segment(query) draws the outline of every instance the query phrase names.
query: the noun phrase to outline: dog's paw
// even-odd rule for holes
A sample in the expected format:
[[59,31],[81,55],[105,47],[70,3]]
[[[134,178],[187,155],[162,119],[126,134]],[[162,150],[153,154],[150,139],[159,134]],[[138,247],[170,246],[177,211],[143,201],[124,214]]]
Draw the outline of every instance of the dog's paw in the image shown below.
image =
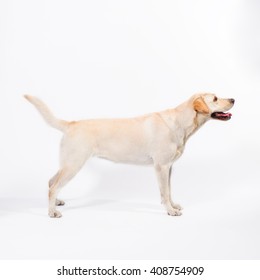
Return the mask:
[[59,211],[55,210],[50,210],[49,212],[49,216],[52,218],[61,218],[62,216],[62,215]]
[[173,216],[181,216],[182,214],[180,211],[174,208],[170,209],[167,209],[167,211],[168,215]]
[[171,203],[173,208],[179,210],[180,211],[184,209],[180,206],[180,205],[175,203]]
[[62,200],[56,199],[56,204],[55,202],[56,206],[61,206],[65,205],[65,202]]

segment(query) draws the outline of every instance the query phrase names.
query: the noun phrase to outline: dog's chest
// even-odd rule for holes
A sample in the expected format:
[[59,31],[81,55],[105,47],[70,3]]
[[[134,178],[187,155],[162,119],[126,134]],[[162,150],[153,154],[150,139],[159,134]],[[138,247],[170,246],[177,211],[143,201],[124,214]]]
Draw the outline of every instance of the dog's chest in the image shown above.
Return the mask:
[[176,130],[174,134],[173,132],[171,139],[171,143],[169,151],[172,161],[174,161],[178,159],[183,153],[184,151],[187,138],[186,132],[180,129],[181,130]]

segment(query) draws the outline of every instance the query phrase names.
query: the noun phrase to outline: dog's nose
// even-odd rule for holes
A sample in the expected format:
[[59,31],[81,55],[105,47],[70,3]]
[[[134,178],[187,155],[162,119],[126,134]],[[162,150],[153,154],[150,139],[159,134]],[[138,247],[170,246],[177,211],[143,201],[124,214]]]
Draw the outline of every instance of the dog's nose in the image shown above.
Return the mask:
[[231,97],[230,102],[230,103],[234,104],[235,103],[235,99],[232,99]]

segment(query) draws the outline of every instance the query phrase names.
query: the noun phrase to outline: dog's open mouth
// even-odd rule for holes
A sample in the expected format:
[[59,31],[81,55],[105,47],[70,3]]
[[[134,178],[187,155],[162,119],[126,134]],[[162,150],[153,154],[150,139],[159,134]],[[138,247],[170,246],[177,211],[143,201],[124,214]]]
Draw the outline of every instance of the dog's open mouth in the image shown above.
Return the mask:
[[216,119],[224,121],[230,120],[232,116],[232,114],[228,112],[227,113],[221,112],[215,112],[211,114],[211,117],[214,119]]

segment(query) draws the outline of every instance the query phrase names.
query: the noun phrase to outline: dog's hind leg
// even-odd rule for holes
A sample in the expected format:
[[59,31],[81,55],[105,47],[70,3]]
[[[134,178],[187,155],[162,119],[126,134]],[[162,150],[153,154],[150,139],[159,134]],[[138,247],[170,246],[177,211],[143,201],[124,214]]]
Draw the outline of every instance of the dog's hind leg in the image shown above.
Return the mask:
[[58,218],[62,216],[60,212],[56,210],[56,205],[60,205],[61,201],[57,199],[57,196],[62,187],[64,187],[78,172],[81,168],[83,166],[84,162],[82,163],[77,165],[73,164],[73,165],[68,164],[60,169],[56,175],[54,177],[56,178],[52,178],[55,180],[50,179],[49,196],[49,216],[51,217]]
[[[59,172],[57,172],[49,181],[49,188],[52,186],[57,179],[59,175]],[[57,199],[56,200],[55,205],[57,206],[61,206],[65,205],[65,202],[63,200]]]
[[61,217],[61,213],[55,209],[57,205],[62,205],[65,203],[62,201],[57,199],[57,196],[62,187],[66,185],[79,171],[82,167],[87,159],[91,156],[91,150],[84,147],[84,149],[80,146],[75,143],[75,139],[69,138],[64,137],[61,145],[60,160],[60,168],[56,175],[50,179],[49,184],[49,216],[57,218]]
[[76,173],[74,174],[68,169],[64,168],[62,170],[61,168],[55,176],[55,180],[51,180],[49,188],[49,216],[51,217],[58,218],[62,216],[60,212],[56,210],[56,206],[58,201],[57,198],[58,193],[61,189]]

